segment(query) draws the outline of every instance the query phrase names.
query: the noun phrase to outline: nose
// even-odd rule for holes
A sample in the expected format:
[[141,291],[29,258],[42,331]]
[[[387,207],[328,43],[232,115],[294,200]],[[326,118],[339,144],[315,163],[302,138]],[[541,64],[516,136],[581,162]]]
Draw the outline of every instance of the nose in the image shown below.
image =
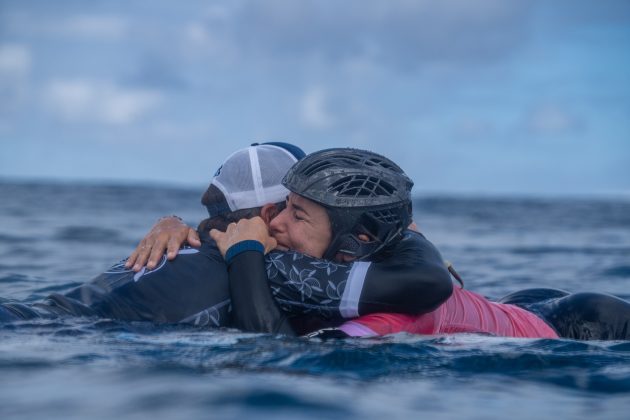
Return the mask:
[[279,213],[270,221],[269,228],[272,234],[275,233],[281,233],[285,231],[286,223],[286,219],[288,212],[286,208]]

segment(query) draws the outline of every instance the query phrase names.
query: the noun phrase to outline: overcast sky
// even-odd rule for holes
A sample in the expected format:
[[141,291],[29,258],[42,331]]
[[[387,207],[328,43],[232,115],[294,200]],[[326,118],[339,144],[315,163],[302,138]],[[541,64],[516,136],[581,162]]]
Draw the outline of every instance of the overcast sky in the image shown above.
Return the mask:
[[128,1],[12,1],[0,0],[0,177],[174,183],[203,187],[227,154],[254,141],[279,140],[295,142],[308,152],[335,146],[365,147],[393,158],[415,181],[415,193],[556,194],[630,194],[630,0],[435,0],[404,0]]

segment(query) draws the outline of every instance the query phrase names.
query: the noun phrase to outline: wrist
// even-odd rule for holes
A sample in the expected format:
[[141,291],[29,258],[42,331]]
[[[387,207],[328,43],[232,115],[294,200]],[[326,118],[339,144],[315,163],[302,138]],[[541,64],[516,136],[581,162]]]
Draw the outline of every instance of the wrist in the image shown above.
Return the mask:
[[264,255],[264,245],[260,242],[256,240],[243,240],[231,246],[226,252],[224,258],[227,264],[230,264],[235,257],[240,254],[244,252],[250,251],[254,251],[259,252]]

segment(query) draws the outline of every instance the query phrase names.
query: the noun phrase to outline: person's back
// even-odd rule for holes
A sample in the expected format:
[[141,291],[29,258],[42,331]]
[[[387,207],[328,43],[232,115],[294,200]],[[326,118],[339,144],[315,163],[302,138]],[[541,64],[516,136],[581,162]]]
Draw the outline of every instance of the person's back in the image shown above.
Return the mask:
[[282,178],[288,169],[304,155],[303,151],[295,146],[284,143],[253,144],[237,151],[228,157],[215,174],[202,200],[208,211],[208,217],[197,227],[201,243],[199,248],[183,247],[177,252],[178,258],[170,260],[164,254],[152,270],[145,266],[138,273],[132,270],[126,260],[114,265],[93,279],[64,294],[53,293],[41,302],[27,303],[4,299],[0,300],[0,321],[5,322],[35,318],[50,318],[62,316],[94,316],[129,321],[148,321],[156,323],[191,323],[196,325],[229,326],[228,312],[230,300],[226,266],[214,242],[208,236],[208,230],[215,227],[224,228],[226,224],[244,217],[253,217],[281,205],[288,191],[281,184]]
[[114,265],[93,279],[63,294],[53,293],[42,301],[31,304],[8,300],[0,303],[0,322],[37,318],[50,318],[62,316],[90,316],[129,321],[149,321],[155,323],[189,323],[199,326],[228,326],[229,292],[225,264],[216,247],[207,237],[202,235],[202,246],[198,249],[187,247],[180,250],[177,260],[169,261],[164,257],[154,270],[144,269],[137,273],[124,267],[124,261]]
[[429,335],[463,333],[477,333],[508,337],[545,338],[558,338],[558,334],[547,324],[533,313],[514,305],[494,302],[476,293],[460,288],[454,288],[452,296],[438,308],[430,313],[415,316],[411,315],[378,313],[364,316],[346,323],[338,328],[351,336],[377,336],[403,332],[415,334]]

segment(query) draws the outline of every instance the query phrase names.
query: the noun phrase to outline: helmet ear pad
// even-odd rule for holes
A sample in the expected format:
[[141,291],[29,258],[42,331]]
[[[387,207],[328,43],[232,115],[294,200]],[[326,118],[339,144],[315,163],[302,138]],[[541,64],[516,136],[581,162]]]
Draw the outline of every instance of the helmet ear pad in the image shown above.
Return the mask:
[[[326,208],[331,222],[331,229],[333,233],[333,237],[324,257],[326,259],[334,259],[335,255],[339,252],[352,256],[358,259],[364,259],[378,252],[391,242],[398,238],[411,221],[410,206],[368,211],[364,209],[352,208]],[[359,238],[359,235],[366,235],[370,240],[366,241]]]

